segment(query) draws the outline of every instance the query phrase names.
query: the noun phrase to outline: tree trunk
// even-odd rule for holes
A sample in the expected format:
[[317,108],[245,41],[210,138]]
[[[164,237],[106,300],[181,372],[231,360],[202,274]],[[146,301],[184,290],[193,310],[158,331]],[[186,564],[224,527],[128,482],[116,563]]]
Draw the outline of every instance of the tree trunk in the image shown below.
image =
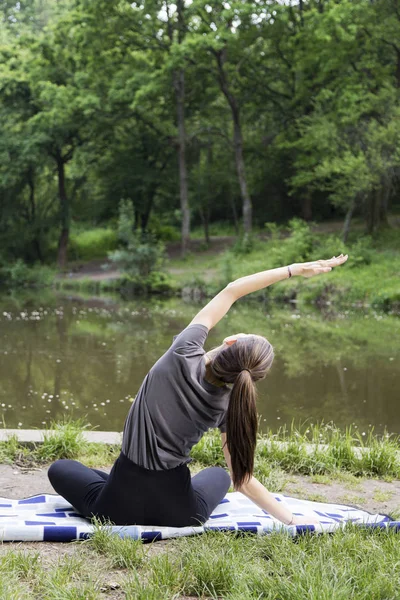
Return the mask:
[[229,201],[231,206],[234,224],[235,230],[236,235],[239,236],[239,224],[236,206],[233,194],[232,193],[231,187],[229,185]]
[[[173,79],[177,105],[178,145],[179,178],[180,184],[180,206],[182,215],[181,232],[181,250],[183,256],[186,253],[190,239],[190,212],[188,196],[187,167],[186,169],[186,140],[185,117],[185,73],[183,69],[174,72]],[[184,12],[185,4],[184,0],[176,0],[178,44],[181,44],[184,39],[186,28],[184,18]],[[169,9],[167,9],[168,20],[169,24],[169,36],[172,43],[173,36],[169,14]]]
[[200,206],[199,213],[200,211],[200,215],[202,222],[204,231],[205,241],[207,245],[210,243],[209,230],[209,216],[208,207],[203,208],[205,207]]
[[58,265],[61,269],[65,268],[67,261],[67,255],[68,249],[70,224],[69,205],[66,192],[65,179],[65,163],[60,151],[58,149],[57,152],[56,159],[57,165],[59,198],[60,202],[60,219],[61,229],[58,246]]
[[154,199],[158,188],[159,182],[152,184],[147,194],[147,202],[144,211],[141,216],[141,225],[142,233],[147,233],[149,220],[153,207],[154,203]]
[[229,86],[224,68],[225,54],[225,49],[216,54],[219,78],[219,82],[221,90],[225,96],[231,109],[232,118],[234,127],[234,147],[236,168],[238,177],[242,200],[243,222],[244,232],[246,236],[251,235],[252,225],[252,203],[248,192],[243,153],[243,140],[240,119],[240,111],[236,99],[231,92]]
[[154,195],[149,198],[149,199],[147,203],[145,211],[141,214],[141,227],[142,233],[147,233],[148,225],[149,220],[153,204]]
[[307,193],[302,199],[302,218],[306,221],[311,221],[312,219],[312,201],[311,194]]
[[390,184],[386,180],[383,191],[382,189],[381,201],[379,209],[380,213],[379,217],[380,219],[380,223],[385,227],[389,227],[388,214],[389,201],[391,190]]
[[352,200],[346,215],[342,232],[342,237],[343,243],[347,243],[349,233],[350,229],[351,220],[355,207],[356,203],[356,199],[354,196]]
[[[142,232],[146,233],[148,228],[148,224],[152,210],[154,205],[154,201],[158,188],[160,184],[160,180],[156,181],[152,181],[149,189],[146,194],[147,200],[146,206],[144,211],[141,216],[141,224]],[[165,158],[161,164],[162,165],[157,166],[156,160],[151,163],[151,167],[157,169],[159,175],[163,172],[168,162],[168,158]]]
[[40,240],[36,232],[36,226],[35,222],[36,218],[36,213],[35,190],[33,172],[29,172],[28,183],[30,191],[29,195],[29,199],[31,207],[31,222],[35,229],[35,236],[32,241],[32,246],[38,260],[43,264],[43,257],[40,244]]
[[252,206],[250,197],[248,193],[243,154],[243,145],[241,129],[238,112],[236,115],[232,114],[234,121],[234,141],[236,165],[242,200],[243,224],[244,232],[246,236],[251,234],[252,226]]
[[[210,174],[207,179],[207,196],[205,200],[204,209],[203,222],[206,245],[210,243],[209,229],[210,209],[210,200],[213,195],[212,182]],[[213,147],[211,139],[209,138],[207,146],[207,169],[209,175],[212,171],[213,159]]]
[[399,89],[400,87],[400,50],[396,48],[396,85]]
[[379,188],[371,192],[369,200],[367,214],[367,233],[371,235],[379,228],[380,220],[381,193],[381,189]]
[[190,238],[190,211],[188,197],[188,187],[186,161],[186,141],[185,118],[184,110],[185,92],[185,75],[183,70],[180,70],[174,74],[174,84],[176,96],[177,108],[178,136],[178,153],[179,171],[180,193],[180,206],[182,215],[181,232],[181,250],[183,256],[186,253]]

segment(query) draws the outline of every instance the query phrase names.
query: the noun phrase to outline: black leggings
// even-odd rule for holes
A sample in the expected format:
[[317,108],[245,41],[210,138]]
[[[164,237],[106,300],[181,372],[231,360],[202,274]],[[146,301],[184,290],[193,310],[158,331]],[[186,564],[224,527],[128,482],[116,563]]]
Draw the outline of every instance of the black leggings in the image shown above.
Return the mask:
[[192,478],[186,464],[173,469],[158,471],[145,469],[132,462],[121,452],[109,475],[101,471],[89,468],[74,460],[59,460],[50,466],[48,474],[51,483],[56,492],[65,498],[81,514],[86,517],[96,516],[101,519],[109,520],[118,525],[141,525],[174,526],[178,527],[202,524],[208,519],[211,513],[224,497],[230,486],[230,478],[227,472],[219,467],[211,467],[203,470]]

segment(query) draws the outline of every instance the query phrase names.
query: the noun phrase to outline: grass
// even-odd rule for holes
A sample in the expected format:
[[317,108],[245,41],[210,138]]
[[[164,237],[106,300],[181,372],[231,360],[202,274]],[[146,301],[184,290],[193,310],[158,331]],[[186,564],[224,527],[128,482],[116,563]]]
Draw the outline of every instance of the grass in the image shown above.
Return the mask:
[[[398,478],[400,474],[400,437],[386,433],[378,437],[371,431],[364,437],[349,427],[343,432],[332,424],[312,425],[297,428],[292,424],[290,428],[282,427],[275,433],[271,432],[260,435],[257,447],[255,474],[262,479],[273,469],[278,468],[285,472],[307,475],[324,475],[340,472],[346,472],[358,476],[380,477],[387,476]],[[192,450],[193,459],[207,466],[223,464],[223,458],[220,448],[220,441],[217,433],[209,432]]]
[[[323,476],[338,474],[362,477],[400,478],[400,436],[385,433],[378,437],[371,429],[365,437],[350,427],[343,431],[331,424],[304,425],[297,427],[292,423],[291,428],[281,427],[275,434],[271,431],[259,435],[255,459],[255,475],[263,482],[279,487],[279,478],[286,473],[295,473],[313,476],[315,482],[324,482]],[[67,458],[80,460],[89,466],[111,465],[118,455],[121,447],[86,442],[83,436],[84,426],[82,421],[67,420],[57,423],[52,423],[44,436],[44,442],[30,447],[20,444],[14,435],[6,441],[0,443],[0,461],[8,463],[19,461],[46,463],[62,458]],[[219,434],[216,430],[210,430],[191,451],[193,469],[198,470],[205,466],[225,466]],[[349,485],[355,485],[353,476]]]
[[323,277],[317,277],[310,279],[294,278],[290,281],[275,285],[258,293],[261,298],[277,301],[288,301],[293,300],[305,304],[319,304],[334,303],[338,305],[363,304],[386,310],[398,310],[400,305],[400,287],[396,275],[400,270],[399,230],[395,228],[380,233],[370,238],[354,233],[349,244],[345,246],[338,237],[332,234],[314,233],[306,225],[294,226],[289,237],[282,237],[283,233],[278,230],[268,239],[254,238],[252,245],[244,250],[238,243],[229,250],[219,254],[208,251],[173,260],[170,264],[174,279],[182,287],[200,288],[205,295],[212,295],[228,282],[249,274],[287,264],[320,258],[328,258],[341,252],[350,254],[348,263]]
[[[303,222],[294,220],[287,227],[271,226],[269,232],[265,229],[256,232],[250,242],[245,244],[239,240],[235,242],[232,229],[221,224],[214,224],[212,234],[232,236],[229,250],[221,251],[205,246],[198,251],[170,260],[167,266],[170,276],[164,281],[159,281],[159,276],[148,281],[142,290],[146,293],[161,293],[170,295],[183,292],[188,295],[212,296],[230,281],[252,273],[288,264],[348,253],[350,258],[347,264],[322,277],[315,277],[310,280],[297,277],[270,287],[251,296],[278,302],[296,301],[300,304],[311,304],[324,305],[333,303],[338,306],[363,305],[389,311],[398,311],[400,306],[400,287],[398,281],[400,262],[399,229],[395,226],[370,237],[363,236],[355,226],[352,231],[349,244],[343,244],[339,237],[340,229],[335,233],[318,232]],[[90,293],[115,292],[127,297],[138,294],[140,290],[137,281],[134,285],[125,277],[95,281],[89,277],[80,279],[55,278],[52,269],[38,267],[33,269],[20,260],[8,269],[7,280],[9,287],[53,285],[56,289],[73,290]],[[106,258],[108,252],[116,247],[116,232],[109,228],[96,228],[91,230],[75,231],[71,236],[70,259],[89,261],[96,258]],[[201,232],[195,231],[192,239],[197,238]]]
[[83,432],[86,428],[81,420],[66,419],[59,422],[51,422],[44,434],[43,443],[33,444],[23,444],[19,442],[16,435],[10,436],[6,441],[0,442],[0,463],[12,463],[16,462],[29,464],[36,463],[49,463],[59,459],[77,459],[92,467],[112,464],[118,456],[120,448],[116,446],[99,443],[88,443],[84,438]]
[[165,544],[142,547],[140,562],[127,563],[113,562],[115,555],[125,555],[125,540],[118,537],[113,545],[87,542],[74,545],[74,555],[59,557],[54,549],[51,559],[41,561],[36,551],[22,551],[13,549],[2,553],[0,557],[0,593],[2,600],[24,600],[29,597],[47,600],[95,600],[106,597],[125,598],[129,600],[182,600],[189,597],[198,598],[237,600],[296,600],[302,598],[317,600],[349,600],[394,599],[398,597],[400,550],[398,534],[392,530],[367,530],[350,524],[333,535],[314,536],[307,534],[294,540],[282,532],[275,532],[259,538],[251,535],[235,536],[229,533],[211,532],[197,537],[172,540]]
[[[138,541],[111,535],[110,529],[96,525],[93,537],[85,541],[65,546],[52,545],[50,556],[35,549],[0,547],[0,599],[5,600],[22,600],[36,598],[43,600],[95,600],[107,597],[148,600],[198,598],[237,600],[296,600],[300,598],[347,600],[393,599],[398,597],[400,553],[399,534],[392,530],[367,530],[348,524],[333,535],[314,536],[309,534],[293,539],[282,531],[261,537],[244,534],[239,536],[222,532],[211,532],[198,536],[145,545]],[[365,499],[356,493],[360,476],[383,474],[399,478],[400,468],[397,456],[400,444],[396,436],[375,436],[371,432],[366,439],[349,430],[340,431],[330,424],[286,429],[260,436],[256,461],[256,474],[271,490],[278,491],[291,479],[289,473],[311,473],[313,483],[328,484],[336,477],[352,489],[340,500],[361,505]],[[12,461],[15,456],[27,460],[48,461],[71,456],[92,465],[110,464],[120,449],[112,448],[99,455],[99,444],[88,444],[82,440],[83,422],[68,421],[53,425],[54,436],[48,432],[43,447],[22,448],[15,438],[0,444],[1,458]],[[193,450],[194,469],[211,464],[223,464],[220,440],[216,433],[210,431]],[[374,490],[374,501],[383,502],[389,499],[388,492]],[[311,499],[318,501],[326,499],[317,492]],[[71,553],[62,555],[66,547]]]
[[390,500],[393,495],[393,491],[388,491],[378,490],[378,489],[374,491],[373,498],[376,502],[378,502],[382,503],[387,501]]
[[111,534],[111,530],[106,526],[102,526],[100,521],[95,520],[95,529],[94,534],[85,542],[98,553],[108,557],[112,568],[123,569],[135,569],[141,566],[145,557],[145,553],[143,545],[140,540],[134,540],[130,538],[121,538]]
[[72,231],[70,241],[69,254],[72,259],[77,260],[93,260],[99,258],[104,258],[107,254],[109,252],[116,249],[118,241],[117,238],[117,233],[114,229],[97,227],[89,230]]

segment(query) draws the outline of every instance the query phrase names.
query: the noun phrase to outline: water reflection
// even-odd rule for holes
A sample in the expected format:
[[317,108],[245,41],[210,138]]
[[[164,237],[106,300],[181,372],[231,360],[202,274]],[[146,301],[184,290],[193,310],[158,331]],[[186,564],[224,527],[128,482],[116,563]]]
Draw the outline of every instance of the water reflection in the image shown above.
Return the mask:
[[[121,430],[131,401],[147,371],[168,346],[173,336],[185,326],[196,312],[196,307],[174,300],[121,303],[113,299],[58,298],[54,296],[41,303],[39,299],[2,299],[0,314],[0,400],[4,427],[40,427],[64,416],[84,417],[85,421],[104,430]],[[219,344],[222,337],[240,331],[253,331],[267,336],[275,346],[276,359],[270,374],[260,386],[259,411],[262,415],[261,426],[274,429],[292,420],[333,421],[342,427],[353,423],[364,432],[372,425],[379,432],[386,426],[393,432],[400,432],[400,418],[398,407],[400,381],[399,358],[400,320],[395,316],[356,312],[352,314],[328,315],[262,307],[258,304],[237,304],[209,336],[208,347]]]

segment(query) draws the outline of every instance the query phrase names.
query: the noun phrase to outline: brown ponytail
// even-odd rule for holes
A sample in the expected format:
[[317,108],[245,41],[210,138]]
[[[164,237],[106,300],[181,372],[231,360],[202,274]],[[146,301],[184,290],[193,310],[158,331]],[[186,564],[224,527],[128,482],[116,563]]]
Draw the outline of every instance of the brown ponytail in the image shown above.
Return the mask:
[[270,343],[262,336],[251,335],[238,339],[235,343],[224,347],[212,358],[210,366],[215,376],[226,383],[233,383],[227,413],[227,444],[231,459],[234,488],[238,489],[251,478],[253,473],[258,421],[257,417],[256,400],[257,396],[254,382],[265,377],[272,363],[274,356],[273,349]]
[[254,457],[256,445],[258,424],[256,404],[256,389],[249,371],[243,370],[238,375],[231,391],[227,415],[227,444],[231,459],[234,487],[238,488],[252,476],[254,467]]

